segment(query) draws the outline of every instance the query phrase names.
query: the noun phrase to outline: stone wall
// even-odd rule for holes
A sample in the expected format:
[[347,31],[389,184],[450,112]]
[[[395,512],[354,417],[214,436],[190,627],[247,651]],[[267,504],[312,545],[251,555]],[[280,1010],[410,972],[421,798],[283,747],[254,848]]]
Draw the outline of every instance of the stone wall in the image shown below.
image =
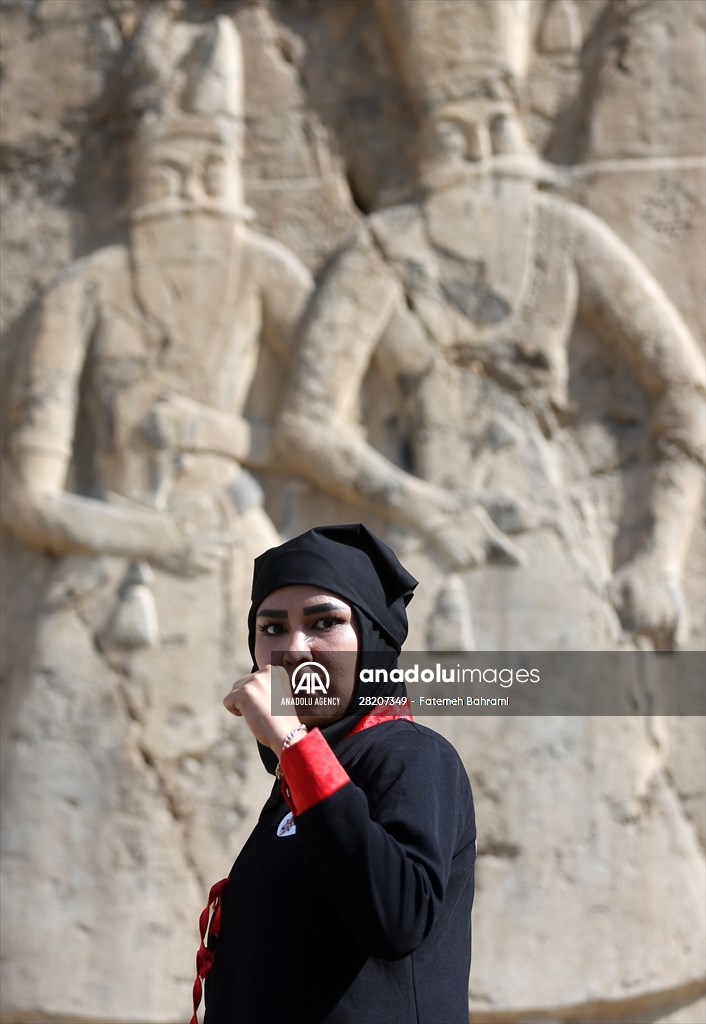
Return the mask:
[[[706,4],[692,0],[7,0],[2,3],[2,404],[4,428],[2,622],[3,969],[0,1020],[170,1024],[188,1018],[197,918],[210,883],[227,873],[270,785],[247,733],[220,705],[233,679],[249,668],[245,626],[252,558],[268,545],[317,523],[366,520],[422,582],[411,608],[410,650],[704,650],[706,607],[704,515],[704,140]],[[618,717],[430,718],[460,749],[475,789],[479,829],[471,1013],[477,1024],[530,1020],[694,1024],[704,1019],[704,719],[647,713]]]

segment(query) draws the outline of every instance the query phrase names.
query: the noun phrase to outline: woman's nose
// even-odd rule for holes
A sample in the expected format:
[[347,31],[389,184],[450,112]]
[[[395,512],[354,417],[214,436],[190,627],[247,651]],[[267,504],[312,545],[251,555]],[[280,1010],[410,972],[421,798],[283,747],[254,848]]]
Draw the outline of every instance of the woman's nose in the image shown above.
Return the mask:
[[287,635],[287,643],[283,650],[283,663],[284,665],[293,667],[300,663],[311,660],[311,644],[310,637],[302,630],[291,630]]

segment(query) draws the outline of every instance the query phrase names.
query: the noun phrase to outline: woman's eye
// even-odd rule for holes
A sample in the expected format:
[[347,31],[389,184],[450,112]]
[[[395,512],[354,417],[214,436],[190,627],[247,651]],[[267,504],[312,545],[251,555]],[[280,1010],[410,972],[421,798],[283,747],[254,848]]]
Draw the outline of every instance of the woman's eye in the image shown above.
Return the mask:
[[323,630],[328,630],[339,624],[344,623],[341,618],[334,616],[325,616],[315,621],[312,628]]
[[280,623],[273,622],[271,623],[263,623],[258,625],[257,630],[267,636],[278,636],[284,634],[284,626]]

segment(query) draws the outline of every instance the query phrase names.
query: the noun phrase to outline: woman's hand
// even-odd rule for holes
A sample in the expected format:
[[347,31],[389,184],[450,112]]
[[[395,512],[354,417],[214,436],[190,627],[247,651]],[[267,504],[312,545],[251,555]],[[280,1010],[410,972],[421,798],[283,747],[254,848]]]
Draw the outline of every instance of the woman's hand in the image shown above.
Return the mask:
[[[295,715],[272,714],[272,666],[268,665],[263,668],[245,676],[237,681],[223,702],[227,710],[239,717],[243,717],[254,736],[261,743],[271,748],[278,757],[281,753],[283,740],[290,731],[302,723]],[[292,745],[306,734],[303,729],[292,740]],[[277,671],[286,674],[286,670],[278,666]]]

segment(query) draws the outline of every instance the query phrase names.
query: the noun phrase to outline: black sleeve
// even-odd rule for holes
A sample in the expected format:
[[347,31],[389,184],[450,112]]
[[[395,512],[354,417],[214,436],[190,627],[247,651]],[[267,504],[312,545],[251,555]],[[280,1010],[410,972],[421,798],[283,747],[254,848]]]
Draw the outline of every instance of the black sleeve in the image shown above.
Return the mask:
[[384,732],[351,773],[355,779],[297,816],[297,836],[322,893],[359,946],[370,956],[390,959],[401,958],[414,951],[428,934],[441,910],[454,856],[476,840],[472,799],[467,774],[454,748],[441,736],[410,723],[392,733],[378,726]]

